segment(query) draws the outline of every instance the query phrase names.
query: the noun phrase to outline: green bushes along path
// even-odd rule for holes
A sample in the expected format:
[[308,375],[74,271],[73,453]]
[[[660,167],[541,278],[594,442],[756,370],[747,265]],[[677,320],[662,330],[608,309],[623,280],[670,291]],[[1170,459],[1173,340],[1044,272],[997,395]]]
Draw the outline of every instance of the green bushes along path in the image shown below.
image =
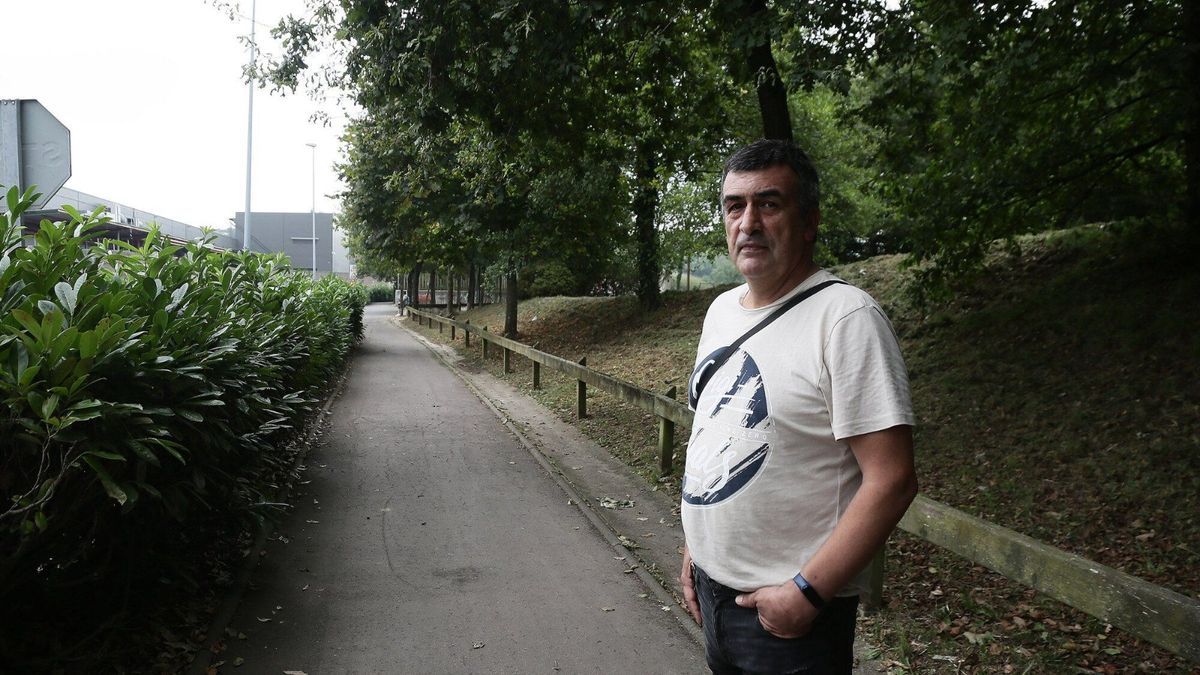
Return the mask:
[[[54,605],[84,586],[127,584],[141,574],[168,584],[190,575],[188,535],[211,518],[260,518],[268,507],[273,486],[288,469],[282,447],[338,373],[361,331],[366,290],[331,276],[316,281],[291,271],[282,257],[208,250],[203,244],[172,245],[152,233],[142,247],[100,239],[103,217],[72,212],[69,223],[43,221],[31,245],[24,244],[20,218],[32,195],[8,192],[9,213],[0,221],[3,249],[0,258],[0,506],[0,606]],[[0,638],[0,655],[15,647]]]

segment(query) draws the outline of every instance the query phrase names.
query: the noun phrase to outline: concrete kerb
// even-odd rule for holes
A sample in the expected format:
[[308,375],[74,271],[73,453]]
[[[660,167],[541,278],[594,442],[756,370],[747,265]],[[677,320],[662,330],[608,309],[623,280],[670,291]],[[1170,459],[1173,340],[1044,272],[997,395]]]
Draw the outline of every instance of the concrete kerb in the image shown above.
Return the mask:
[[[267,541],[275,526],[269,521],[263,521],[258,528],[250,551],[211,621],[204,641],[187,670],[187,675],[206,675],[209,671],[214,654],[213,647],[226,638],[224,634],[238,607],[265,548]],[[301,448],[292,467],[293,475],[303,464],[309,451],[322,433],[324,421],[329,414],[333,404],[341,394],[346,382],[351,363],[348,359],[342,374],[328,394],[324,403],[300,443]],[[286,498],[292,486],[288,485],[276,498],[281,501]]]
[[628,573],[636,575],[643,585],[663,607],[671,608],[680,625],[701,648],[704,644],[703,631],[690,617],[680,597],[665,585],[665,580],[650,573],[648,569],[658,569],[662,575],[673,573],[672,569],[662,569],[658,564],[638,553],[641,548],[629,548],[619,539],[622,535],[614,522],[603,509],[595,509],[593,500],[582,496],[576,486],[555,463],[553,459],[545,455],[513,422],[512,418],[499,408],[497,403],[481,390],[445,351],[453,348],[436,345],[398,321],[393,324],[403,329],[424,345],[480,399],[498,418],[563,491],[567,495],[569,502],[577,508],[607,543],[622,556],[631,557],[637,560],[639,564],[626,566],[632,568]]

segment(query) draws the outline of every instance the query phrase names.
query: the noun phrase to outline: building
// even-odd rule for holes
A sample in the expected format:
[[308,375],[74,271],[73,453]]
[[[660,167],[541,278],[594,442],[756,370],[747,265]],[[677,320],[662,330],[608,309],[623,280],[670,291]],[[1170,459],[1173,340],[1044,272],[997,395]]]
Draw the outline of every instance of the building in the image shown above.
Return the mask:
[[[60,207],[67,204],[82,213],[90,213],[98,209],[103,210],[112,222],[102,227],[107,233],[106,238],[124,241],[141,246],[152,226],[157,226],[161,235],[176,243],[199,240],[206,234],[204,229],[70,188],[63,187],[48,200],[45,207],[25,212],[22,216],[22,224],[28,233],[37,232],[38,224],[44,219],[59,222],[67,221],[71,216]],[[208,232],[213,238],[210,245],[216,249],[226,250],[240,248],[240,240],[233,239],[231,230],[221,230],[213,229]]]
[[[296,269],[313,270],[313,242],[314,216],[312,212],[252,212],[250,250],[262,253],[283,253]],[[332,272],[344,278],[352,276],[349,260],[341,235],[333,226],[333,213],[316,212],[315,217],[316,249],[316,272],[319,276]],[[237,212],[234,218],[234,237],[238,243],[236,248],[240,249],[244,236],[245,212]]]
[[[69,220],[70,216],[61,206],[67,205],[83,213],[90,213],[100,208],[111,220],[103,227],[105,239],[114,239],[140,246],[152,227],[157,227],[162,236],[176,244],[199,240],[207,235],[210,239],[209,247],[218,250],[243,250],[244,212],[238,212],[233,220],[233,228],[207,230],[64,186],[49,200],[44,208],[25,212],[22,216],[22,224],[28,236],[36,232],[41,221],[45,219],[57,222]],[[305,271],[312,270],[313,254],[312,241],[313,213],[309,212],[253,212],[251,250],[265,254],[283,253],[295,269]],[[333,214],[317,212],[315,216],[316,229],[317,275],[332,273],[346,279],[354,279],[354,272],[342,234],[333,225]]]

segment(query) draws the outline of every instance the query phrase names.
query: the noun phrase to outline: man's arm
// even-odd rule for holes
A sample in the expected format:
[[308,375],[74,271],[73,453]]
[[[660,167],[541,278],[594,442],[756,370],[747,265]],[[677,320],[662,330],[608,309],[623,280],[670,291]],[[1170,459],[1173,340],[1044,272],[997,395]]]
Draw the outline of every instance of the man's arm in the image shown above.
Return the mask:
[[[830,600],[866,566],[885,541],[916,495],[917,487],[913,455],[912,428],[907,424],[846,439],[864,474],[862,484],[830,536],[800,572],[826,601]],[[807,633],[818,612],[790,579],[780,585],[763,588],[737,597],[738,605],[758,608],[760,621],[769,632],[780,637],[798,637]]]

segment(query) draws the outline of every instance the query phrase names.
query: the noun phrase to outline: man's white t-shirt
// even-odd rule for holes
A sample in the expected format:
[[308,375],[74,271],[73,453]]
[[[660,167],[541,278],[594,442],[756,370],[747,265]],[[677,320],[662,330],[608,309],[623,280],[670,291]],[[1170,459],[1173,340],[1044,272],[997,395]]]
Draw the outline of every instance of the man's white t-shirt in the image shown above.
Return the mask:
[[[682,498],[682,520],[691,557],[714,581],[742,591],[783,583],[799,572],[830,534],[861,484],[861,470],[845,438],[914,422],[906,371],[893,328],[877,303],[864,290],[837,283],[804,300],[748,340],[712,375],[698,402],[688,448]],[[749,287],[742,285],[718,296],[707,312],[698,349],[697,367],[746,332],[797,293],[836,277],[821,269],[772,305],[748,310],[739,304]],[[853,595],[867,591],[865,571],[838,594]]]

